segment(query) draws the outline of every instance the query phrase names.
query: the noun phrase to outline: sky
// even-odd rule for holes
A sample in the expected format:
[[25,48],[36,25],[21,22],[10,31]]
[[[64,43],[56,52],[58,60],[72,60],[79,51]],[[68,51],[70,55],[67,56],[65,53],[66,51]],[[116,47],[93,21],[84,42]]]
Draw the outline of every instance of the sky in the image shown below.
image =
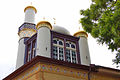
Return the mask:
[[[24,22],[25,15],[24,12],[24,8],[32,3],[33,6],[36,7],[37,11],[35,22],[36,25],[39,21],[43,20],[43,18],[44,16],[46,21],[47,19],[53,26],[54,22],[53,18],[57,19],[56,20],[56,25],[59,25],[69,30],[71,34],[72,35],[79,30],[79,26],[82,31],[81,25],[79,23],[80,18],[82,17],[80,14],[80,10],[89,8],[90,4],[91,4],[91,0],[2,0],[0,3],[0,42],[0,80],[1,80],[9,74],[12,73],[15,69],[17,54],[18,49],[18,45],[19,37],[17,33],[18,33],[18,29]],[[96,39],[92,38],[90,34],[88,34],[88,42],[91,59],[91,63],[94,64],[108,67],[115,68],[115,65],[113,65],[112,59],[114,59],[115,55],[109,50],[108,50],[106,45],[101,45],[97,44]]]

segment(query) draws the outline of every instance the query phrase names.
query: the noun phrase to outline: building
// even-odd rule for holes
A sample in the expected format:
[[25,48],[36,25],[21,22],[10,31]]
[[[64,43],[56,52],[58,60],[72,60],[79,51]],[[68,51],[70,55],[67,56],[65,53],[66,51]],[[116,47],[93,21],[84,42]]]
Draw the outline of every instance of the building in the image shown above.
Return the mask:
[[37,14],[37,9],[33,6],[28,6],[24,9],[25,15],[25,21],[19,28],[18,34],[20,38],[19,40],[18,53],[16,66],[16,70],[5,78],[2,80],[119,80],[120,78],[120,70],[110,68],[91,64],[89,50],[87,41],[87,37],[88,37],[87,33],[83,31],[79,31],[77,32],[73,35],[70,34],[68,30],[60,26],[56,25],[51,25],[51,23],[47,21],[40,21],[37,25],[34,23],[35,17],[36,12]]

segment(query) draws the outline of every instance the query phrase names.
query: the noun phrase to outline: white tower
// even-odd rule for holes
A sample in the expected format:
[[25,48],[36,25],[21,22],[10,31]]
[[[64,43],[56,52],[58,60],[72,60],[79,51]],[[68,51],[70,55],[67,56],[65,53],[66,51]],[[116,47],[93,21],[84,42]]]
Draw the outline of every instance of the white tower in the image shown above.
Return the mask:
[[81,64],[86,65],[88,65],[88,67],[91,63],[89,51],[87,38],[88,36],[88,34],[84,31],[79,31],[74,34],[75,37],[79,37],[79,48],[80,52],[79,50],[80,54],[80,58]]
[[30,37],[36,33],[36,30],[34,22],[35,13],[37,13],[37,11],[35,7],[31,6],[27,6],[24,10],[25,14],[25,21],[19,28],[18,34],[20,38],[19,41],[18,52],[17,56],[16,69],[20,67],[24,64],[25,49],[25,44],[24,43],[26,39]]
[[49,57],[50,59],[51,55],[50,57],[51,51],[51,36],[50,29],[52,29],[52,25],[47,21],[42,21],[38,23],[36,27],[37,29],[37,44],[36,55],[47,57]]
[[36,8],[32,6],[28,6],[24,9],[25,15],[25,22],[32,23],[34,23],[35,17],[35,15],[37,12]]

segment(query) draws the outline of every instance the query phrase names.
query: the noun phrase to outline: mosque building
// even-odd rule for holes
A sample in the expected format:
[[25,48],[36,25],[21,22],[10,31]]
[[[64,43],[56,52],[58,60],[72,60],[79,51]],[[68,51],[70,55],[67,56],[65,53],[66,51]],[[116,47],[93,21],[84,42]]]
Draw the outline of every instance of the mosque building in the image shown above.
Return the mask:
[[37,9],[33,6],[28,6],[24,9],[25,15],[25,20],[23,24],[19,27],[18,34],[20,38],[19,41],[18,52],[16,64],[16,70],[12,73],[3,79],[4,80],[120,80],[120,70],[107,67],[100,66],[92,64],[91,63],[90,55],[87,41],[88,35],[85,31],[79,31],[77,32],[73,35],[71,35],[69,31],[63,27],[56,25],[57,24],[51,25],[51,23],[49,22],[44,20],[39,22],[36,24],[34,23],[35,17],[36,12],[37,14]]

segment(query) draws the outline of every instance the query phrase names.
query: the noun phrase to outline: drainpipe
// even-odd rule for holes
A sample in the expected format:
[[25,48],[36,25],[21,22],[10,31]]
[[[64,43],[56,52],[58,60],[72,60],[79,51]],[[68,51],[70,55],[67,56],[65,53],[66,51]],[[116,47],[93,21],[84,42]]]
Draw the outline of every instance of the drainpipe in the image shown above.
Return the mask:
[[95,68],[95,65],[94,64],[90,64],[89,69],[88,76],[88,80],[90,80],[91,75],[90,77],[90,75],[92,71],[92,68]]

